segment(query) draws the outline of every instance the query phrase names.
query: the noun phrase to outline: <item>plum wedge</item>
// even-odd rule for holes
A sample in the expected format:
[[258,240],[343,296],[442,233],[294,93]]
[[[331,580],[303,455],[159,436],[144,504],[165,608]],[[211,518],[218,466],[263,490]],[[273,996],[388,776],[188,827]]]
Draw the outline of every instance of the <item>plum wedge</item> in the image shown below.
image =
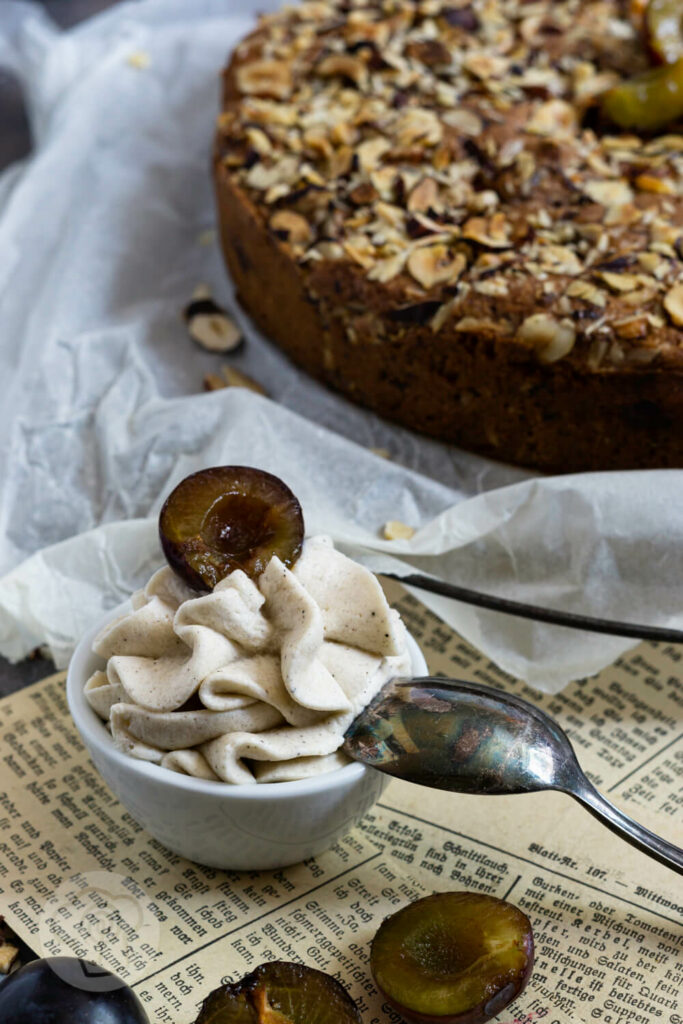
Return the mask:
[[270,473],[252,467],[223,466],[204,469],[184,479],[167,498],[159,516],[159,531],[162,548],[169,565],[190,586],[199,591],[210,590],[233,570],[240,569],[253,579],[261,574],[274,554],[287,566],[291,566],[300,554],[304,535],[304,523],[301,507],[296,497],[283,481]]
[[499,1013],[520,994],[527,982],[533,965],[533,936],[529,919],[513,905],[489,895],[471,892],[446,892],[426,897],[408,905],[386,919],[377,932],[371,947],[371,967],[376,983],[387,1000],[406,1020],[427,1024],[483,1024]]

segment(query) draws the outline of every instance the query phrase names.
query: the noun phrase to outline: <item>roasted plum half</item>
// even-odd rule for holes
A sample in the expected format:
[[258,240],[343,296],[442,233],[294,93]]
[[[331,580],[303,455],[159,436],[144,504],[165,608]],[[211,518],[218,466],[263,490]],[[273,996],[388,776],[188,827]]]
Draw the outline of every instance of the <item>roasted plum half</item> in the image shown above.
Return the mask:
[[192,588],[202,591],[210,590],[233,570],[240,569],[253,578],[260,575],[274,554],[287,566],[291,566],[300,554],[304,535],[304,525],[301,507],[296,497],[283,481],[268,472],[251,467],[224,466],[204,469],[185,478],[167,498],[159,516],[159,531],[162,548],[169,565]]
[[622,128],[649,132],[659,130],[683,117],[683,56],[673,63],[663,65],[621,82],[602,94],[601,103],[602,112],[612,122]]
[[213,991],[204,1002],[195,1024],[362,1024],[358,1009],[342,985],[334,978],[318,970],[294,963],[277,961],[261,965],[239,982],[227,984]]
[[371,969],[377,985],[387,1000],[406,1020],[428,1024],[482,1024],[498,1014],[522,992],[532,971],[534,945],[531,925],[525,914],[511,904],[489,895],[469,892],[445,892],[426,897],[408,905],[386,919],[378,930],[371,947]]
[[0,1021],[8,1024],[105,1024],[150,1024],[140,1002],[130,988],[107,970],[87,961],[66,957],[53,957],[30,962],[9,976],[0,987]]

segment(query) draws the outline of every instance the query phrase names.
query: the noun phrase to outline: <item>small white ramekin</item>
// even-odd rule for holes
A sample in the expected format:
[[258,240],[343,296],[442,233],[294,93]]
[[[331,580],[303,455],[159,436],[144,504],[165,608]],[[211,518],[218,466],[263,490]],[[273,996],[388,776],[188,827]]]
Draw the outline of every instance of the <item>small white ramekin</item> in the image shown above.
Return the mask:
[[[84,685],[93,672],[104,667],[104,661],[92,651],[93,639],[106,623],[130,610],[129,602],[114,609],[79,642],[68,669],[67,695],[70,711],[82,739],[103,779],[135,820],[168,849],[200,864],[223,869],[248,870],[280,868],[301,861],[330,847],[338,837],[351,829],[380,797],[389,777],[355,762],[335,771],[299,781],[243,786],[192,778],[118,752],[106,727],[85,699]],[[409,636],[413,676],[427,675],[427,665],[416,642]]]

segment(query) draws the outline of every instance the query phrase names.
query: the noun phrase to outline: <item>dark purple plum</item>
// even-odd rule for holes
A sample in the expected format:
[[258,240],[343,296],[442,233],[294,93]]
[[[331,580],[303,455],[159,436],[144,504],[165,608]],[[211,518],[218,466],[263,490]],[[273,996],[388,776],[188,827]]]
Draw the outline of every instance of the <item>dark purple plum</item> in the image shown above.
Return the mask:
[[9,976],[0,987],[0,1021],[4,1024],[96,1024],[149,1024],[148,1018],[139,1000],[129,987],[107,970],[87,961],[66,957],[53,957],[30,962]]
[[437,894],[415,901],[389,917],[380,926],[371,946],[371,969],[377,985],[387,1000],[406,1020],[427,1024],[483,1024],[498,1014],[522,992],[533,967],[534,945],[531,925],[526,915],[513,905],[489,895],[470,892],[448,892]]
[[304,525],[301,507],[296,497],[283,481],[271,474],[252,467],[224,466],[204,469],[184,479],[167,498],[159,516],[159,534],[164,554],[171,568],[194,589],[202,591],[210,590],[233,570],[240,569],[253,579],[261,574],[274,554],[290,567],[300,555],[304,534]]

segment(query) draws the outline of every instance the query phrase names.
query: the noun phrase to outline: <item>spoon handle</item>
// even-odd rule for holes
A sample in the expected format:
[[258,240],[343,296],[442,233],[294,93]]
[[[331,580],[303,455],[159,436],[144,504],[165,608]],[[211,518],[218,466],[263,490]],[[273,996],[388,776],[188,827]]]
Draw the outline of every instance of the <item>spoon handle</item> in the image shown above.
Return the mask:
[[465,603],[522,618],[599,634],[677,644],[683,643],[683,631],[666,627],[652,626],[587,616],[582,614],[530,604],[481,592],[420,574],[401,575],[393,573],[382,573],[385,577],[396,580],[404,584]]
[[612,831],[635,847],[678,873],[683,875],[683,850],[655,834],[635,821],[605,798],[592,784],[588,779],[584,778],[580,785],[568,792],[586,807],[589,811]]

